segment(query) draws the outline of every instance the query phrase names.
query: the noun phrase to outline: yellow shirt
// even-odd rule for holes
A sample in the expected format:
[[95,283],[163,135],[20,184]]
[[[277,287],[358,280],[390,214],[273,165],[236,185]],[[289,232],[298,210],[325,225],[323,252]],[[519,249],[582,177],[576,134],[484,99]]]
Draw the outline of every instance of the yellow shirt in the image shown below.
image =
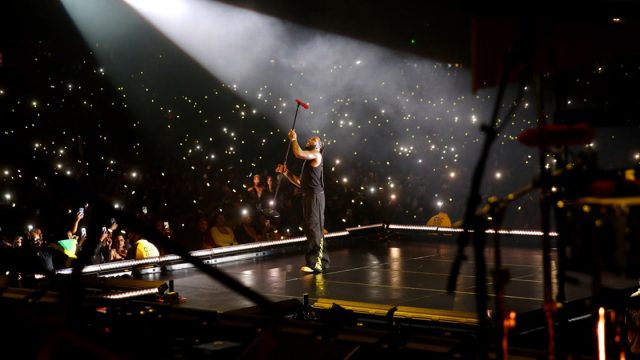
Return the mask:
[[143,259],[151,257],[155,257],[160,256],[159,251],[155,245],[144,239],[141,239],[135,242],[136,249],[136,253],[135,258],[138,259]]
[[449,217],[446,213],[442,212],[439,212],[439,213],[430,218],[427,223],[427,226],[432,226],[440,228],[450,228],[452,227],[452,223]]
[[211,234],[213,238],[216,245],[220,247],[223,246],[235,245],[238,244],[236,240],[233,232],[230,228],[225,226],[226,233],[222,233],[215,225],[211,230]]

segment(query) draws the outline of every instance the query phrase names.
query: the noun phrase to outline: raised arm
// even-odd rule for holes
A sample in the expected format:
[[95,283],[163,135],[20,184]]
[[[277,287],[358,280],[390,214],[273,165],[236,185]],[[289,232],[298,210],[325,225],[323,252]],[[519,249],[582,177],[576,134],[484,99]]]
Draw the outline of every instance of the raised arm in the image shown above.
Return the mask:
[[76,234],[78,230],[79,223],[83,218],[85,213],[79,212],[76,215],[76,217],[71,230],[70,230],[72,234]]
[[304,160],[311,160],[314,167],[318,165],[321,161],[322,154],[316,148],[312,150],[303,150],[300,146],[297,140],[297,135],[294,129],[291,129],[288,134],[289,139],[291,140],[291,144],[294,155],[296,158]]

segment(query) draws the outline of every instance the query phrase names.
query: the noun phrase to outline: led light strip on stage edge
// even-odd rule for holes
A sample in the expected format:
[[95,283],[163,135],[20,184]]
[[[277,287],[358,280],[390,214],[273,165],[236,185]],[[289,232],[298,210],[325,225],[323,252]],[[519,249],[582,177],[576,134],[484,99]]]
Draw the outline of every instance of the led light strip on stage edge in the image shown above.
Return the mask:
[[[464,229],[456,228],[448,228],[428,226],[412,225],[402,225],[390,224],[388,229],[407,230],[412,230],[431,231],[447,233],[450,232],[464,232]],[[544,232],[533,230],[499,230],[496,232],[500,234],[511,235],[536,236],[542,236]],[[495,234],[496,230],[490,229],[485,231],[488,234]],[[552,236],[558,236],[557,232],[550,232],[549,235]],[[469,230],[469,232],[474,232],[473,230]]]
[[[230,254],[252,250],[258,250],[271,248],[275,246],[304,242],[305,237],[298,237],[289,239],[238,245],[191,251],[191,255],[199,258]],[[117,261],[100,264],[86,266],[83,270],[84,273],[91,273],[96,272],[109,271],[123,268],[177,261],[181,259],[179,256],[171,254],[158,257],[153,257],[145,259],[135,260],[127,260]],[[58,270],[57,273],[62,274],[71,274],[72,268]],[[338,233],[332,236],[338,236],[342,233]]]
[[[241,260],[247,257],[256,257],[252,255],[239,257],[239,253],[251,251],[255,252],[266,251],[279,246],[303,243],[307,239],[304,237],[296,237],[294,238],[246,244],[191,251],[190,254],[195,257],[201,258],[220,257],[232,257],[231,260]],[[155,265],[163,263],[178,261],[182,259],[177,255],[169,254],[163,256],[137,260],[124,260],[86,266],[82,271],[85,273],[108,272],[133,267],[137,267],[145,265]],[[325,238],[343,237],[350,234],[346,231],[340,231],[325,235]],[[59,274],[72,274],[72,268],[66,268],[55,271]],[[174,266],[174,269],[190,267],[189,266]],[[224,261],[206,261],[210,263],[218,263]]]
[[422,230],[426,231],[447,232],[463,232],[464,230],[463,229],[453,228],[446,228],[429,226],[415,225],[404,225],[390,224],[388,228],[390,229],[403,230]]
[[102,298],[107,299],[117,300],[122,299],[137,297],[141,296],[159,294],[159,288],[151,288],[149,289],[145,289],[130,291],[123,292],[115,294],[111,294],[102,296]]
[[379,224],[375,224],[360,226],[350,228],[346,228],[346,232],[349,233],[356,231],[370,229],[379,228],[383,228],[384,226],[385,225],[381,223]]

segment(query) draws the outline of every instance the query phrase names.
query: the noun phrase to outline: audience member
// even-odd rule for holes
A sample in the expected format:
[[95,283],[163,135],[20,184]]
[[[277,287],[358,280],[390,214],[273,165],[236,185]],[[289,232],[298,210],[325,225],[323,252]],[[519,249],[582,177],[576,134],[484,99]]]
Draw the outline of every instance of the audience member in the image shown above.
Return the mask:
[[115,239],[112,245],[110,257],[110,261],[121,260],[126,259],[129,248],[126,240],[123,234],[118,234]]
[[197,228],[199,236],[200,242],[200,248],[203,249],[212,248],[217,246],[213,238],[211,230],[212,230],[209,224],[207,217],[203,216],[198,218],[197,223]]
[[431,226],[439,228],[451,228],[452,226],[452,222],[450,218],[446,212],[440,211],[435,215],[430,218],[427,222],[426,226]]
[[51,273],[54,269],[53,260],[51,252],[46,245],[43,233],[40,228],[36,228],[27,232],[26,244],[19,248],[21,250],[21,258],[18,262],[18,266],[24,270],[36,273]]
[[230,227],[226,226],[225,217],[222,212],[219,212],[214,215],[213,221],[214,223],[211,229],[211,234],[215,244],[220,247],[225,246],[234,245],[238,244],[236,240],[233,232]]
[[145,259],[151,257],[156,257],[161,255],[158,249],[154,244],[143,238],[138,232],[134,231],[129,231],[129,237],[131,244],[126,257],[128,259]]
[[235,227],[234,232],[235,238],[237,242],[241,244],[246,243],[250,243],[262,241],[263,239],[261,235],[254,226],[251,211],[245,210],[241,216],[241,222]]

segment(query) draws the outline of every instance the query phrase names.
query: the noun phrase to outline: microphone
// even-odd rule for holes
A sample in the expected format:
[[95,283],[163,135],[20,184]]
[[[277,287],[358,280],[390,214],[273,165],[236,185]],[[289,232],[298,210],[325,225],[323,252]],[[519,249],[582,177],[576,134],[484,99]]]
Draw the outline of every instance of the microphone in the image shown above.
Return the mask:
[[303,107],[306,110],[310,108],[308,107],[310,107],[308,103],[306,103],[299,99],[294,100],[296,101],[298,105]]
[[553,124],[545,125],[541,127],[528,129],[519,134],[517,138],[522,143],[527,146],[563,145],[571,145],[588,144],[595,138],[595,130],[587,124],[583,123],[573,125]]

